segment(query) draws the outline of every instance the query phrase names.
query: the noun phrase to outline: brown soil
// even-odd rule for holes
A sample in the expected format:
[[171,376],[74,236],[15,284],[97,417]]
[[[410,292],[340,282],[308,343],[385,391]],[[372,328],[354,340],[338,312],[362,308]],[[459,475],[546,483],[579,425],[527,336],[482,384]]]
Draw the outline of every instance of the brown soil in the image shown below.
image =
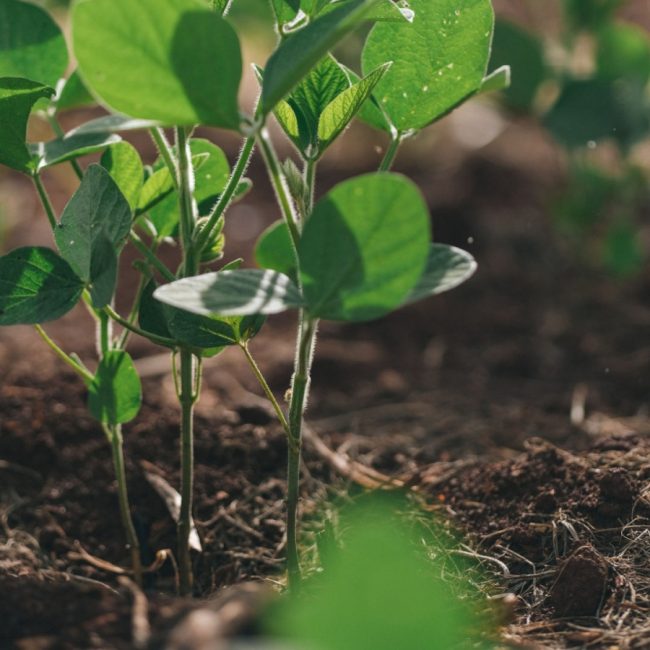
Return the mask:
[[[425,190],[432,208],[437,240],[467,247],[477,256],[481,271],[465,287],[372,324],[353,326],[323,325],[314,372],[314,392],[308,420],[341,461],[355,461],[406,483],[460,530],[487,575],[486,594],[513,592],[518,598],[510,622],[503,629],[504,642],[542,647],[642,648],[650,643],[645,621],[650,602],[647,531],[650,515],[650,460],[648,402],[650,275],[623,284],[573,263],[571,251],[555,238],[545,205],[561,179],[561,170],[542,142],[531,172],[505,159],[498,144],[453,166],[402,163]],[[83,386],[47,353],[30,329],[16,328],[0,332],[0,586],[0,648],[123,648],[164,646],[190,611],[200,606],[214,613],[230,597],[256,608],[263,590],[222,593],[222,587],[282,577],[285,441],[243,360],[233,349],[206,365],[205,386],[197,415],[195,519],[204,550],[195,554],[196,596],[209,601],[174,598],[174,567],[168,559],[146,577],[148,635],[139,592],[95,558],[120,568],[129,565],[122,539],[108,443],[86,412]],[[146,378],[144,411],[124,432],[130,495],[147,565],[155,562],[159,551],[174,548],[174,521],[144,472],[153,472],[175,487],[178,483],[177,411],[166,356],[135,340],[132,350]],[[273,320],[252,347],[278,396],[286,389],[291,371],[293,322],[284,317]],[[308,515],[322,498],[355,482],[308,444],[305,456],[304,510]],[[75,341],[82,357],[92,359],[92,337],[87,320],[70,316],[50,329],[60,342]],[[256,214],[261,225],[270,218],[263,188],[232,217]],[[225,628],[252,631],[245,607]],[[234,254],[250,252],[250,239],[233,239]],[[13,243],[33,240],[26,225],[15,230]],[[265,187],[262,175],[254,170],[259,187]],[[324,186],[337,180],[333,170]]]

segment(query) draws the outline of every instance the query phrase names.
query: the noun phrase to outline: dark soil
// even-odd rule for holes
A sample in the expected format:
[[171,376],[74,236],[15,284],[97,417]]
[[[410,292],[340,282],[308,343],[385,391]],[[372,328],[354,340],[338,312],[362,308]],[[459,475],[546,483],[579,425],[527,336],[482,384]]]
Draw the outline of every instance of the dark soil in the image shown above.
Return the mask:
[[[425,150],[407,151],[403,168],[424,188],[431,205],[437,240],[468,247],[477,256],[481,271],[465,287],[375,323],[352,327],[324,324],[314,370],[314,393],[308,421],[340,459],[356,462],[399,480],[424,497],[428,510],[443,514],[462,534],[489,578],[485,595],[512,592],[518,597],[511,621],[503,629],[503,642],[541,647],[643,648],[650,643],[645,621],[650,602],[648,526],[650,521],[649,371],[650,275],[623,283],[573,262],[573,252],[556,237],[547,213],[548,200],[561,184],[562,168],[544,143],[534,139],[532,172],[506,156],[507,139],[450,167],[415,159]],[[145,616],[140,593],[114,571],[129,564],[120,525],[108,443],[86,412],[83,386],[49,354],[29,328],[0,331],[0,640],[0,648],[68,648],[199,647],[187,640],[177,643],[189,611],[220,611],[220,604],[237,600],[241,610],[220,629],[250,631],[250,620],[268,585],[282,579],[285,441],[243,360],[233,349],[207,364],[205,386],[197,413],[195,519],[204,552],[195,554],[195,601],[174,598],[174,564],[160,552],[174,547],[174,521],[146,473],[178,486],[177,415],[167,356],[134,340],[132,350],[145,377],[145,405],[139,418],[124,429],[130,495],[146,564],[160,565],[147,575]],[[287,388],[291,370],[293,322],[279,317],[255,341],[252,348],[278,396]],[[308,516],[324,495],[346,490],[356,477],[336,470],[326,456],[307,444],[303,509]],[[83,358],[93,359],[88,320],[69,316],[49,329],[63,344],[73,341]],[[253,170],[262,192],[237,208],[240,217],[256,213],[260,226],[270,220],[262,175]],[[234,254],[249,254],[253,232],[248,239],[233,239]],[[30,236],[26,225],[15,230],[14,243]],[[337,181],[333,168],[323,185]],[[233,584],[241,591],[222,592]]]

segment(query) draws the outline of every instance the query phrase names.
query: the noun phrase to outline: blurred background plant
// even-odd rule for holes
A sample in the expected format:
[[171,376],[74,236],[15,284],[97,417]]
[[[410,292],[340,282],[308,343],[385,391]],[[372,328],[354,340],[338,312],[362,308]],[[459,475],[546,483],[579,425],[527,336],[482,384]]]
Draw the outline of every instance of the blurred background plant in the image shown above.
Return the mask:
[[649,166],[638,153],[646,146],[650,135],[650,34],[642,26],[626,21],[621,13],[628,3],[624,0],[563,0],[558,23],[551,29],[540,3],[530,0],[525,5],[526,22],[501,16],[496,22],[491,68],[496,69],[506,61],[512,63],[512,85],[502,93],[503,103],[513,116],[524,114],[535,116],[551,135],[566,151],[568,166],[566,186],[549,204],[559,232],[571,242],[573,251],[583,262],[603,267],[619,277],[635,276],[650,258],[650,243],[646,234],[650,194],[648,188]]

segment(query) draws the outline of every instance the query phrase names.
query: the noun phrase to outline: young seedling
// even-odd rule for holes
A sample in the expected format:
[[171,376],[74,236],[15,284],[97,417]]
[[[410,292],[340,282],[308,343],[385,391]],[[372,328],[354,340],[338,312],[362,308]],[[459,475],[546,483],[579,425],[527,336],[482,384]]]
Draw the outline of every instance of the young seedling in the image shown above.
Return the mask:
[[[504,86],[509,76],[504,68],[485,78],[494,18],[489,0],[470,2],[413,0],[408,9],[386,0],[271,0],[281,37],[275,52],[258,72],[262,86],[257,108],[248,116],[237,104],[242,65],[238,35],[223,16],[231,3],[184,0],[79,0],[72,11],[72,42],[79,69],[54,91],[67,59],[63,37],[45,13],[18,0],[5,0],[0,9],[11,30],[2,34],[0,86],[0,162],[31,176],[42,200],[59,253],[43,248],[18,249],[0,259],[0,324],[33,323],[48,343],[88,384],[90,412],[101,422],[113,446],[122,515],[138,576],[139,556],[126,496],[121,425],[136,416],[140,403],[140,383],[126,348],[131,332],[169,349],[181,412],[181,499],[177,549],[181,593],[191,592],[192,574],[189,540],[192,526],[193,412],[200,390],[202,359],[233,345],[240,347],[276,412],[288,439],[287,560],[290,587],[299,586],[297,515],[303,416],[307,405],[313,355],[319,320],[360,321],[375,319],[412,302],[456,287],[475,271],[471,255],[446,245],[431,244],[429,213],[415,184],[389,171],[400,144],[474,94]],[[251,188],[244,175],[256,144],[267,167],[284,220],[263,234],[256,250],[261,269],[238,269],[238,261],[213,272],[210,267],[222,257],[224,217],[229,205]],[[314,202],[318,161],[356,115],[390,134],[390,144],[379,172],[345,181]],[[298,334],[288,413],[280,405],[251,355],[248,344],[261,328],[266,316],[292,308],[298,309]],[[39,325],[66,314],[81,299],[97,321],[99,362],[94,373],[52,341]],[[59,218],[54,212],[40,177],[42,169],[65,162],[72,163],[82,182]],[[141,278],[128,316],[121,316],[114,307],[120,251],[127,243],[139,250]],[[330,52],[343,37],[367,21],[375,23],[364,48],[362,77],[340,64]],[[191,136],[199,124],[239,131],[245,138],[233,170],[219,147]],[[56,118],[62,109],[89,103],[94,98],[111,112],[63,135]],[[265,124],[274,115],[298,150],[304,169],[280,163]],[[160,154],[152,166],[144,166],[136,150],[115,134],[147,128]],[[26,144],[26,124],[32,112],[47,117],[58,136],[49,143]],[[182,255],[177,269],[168,268],[157,253],[172,238]],[[82,169],[76,159],[93,151],[104,151],[100,164]],[[124,328],[118,337],[112,331],[113,322]],[[22,42],[36,42],[25,54]]]

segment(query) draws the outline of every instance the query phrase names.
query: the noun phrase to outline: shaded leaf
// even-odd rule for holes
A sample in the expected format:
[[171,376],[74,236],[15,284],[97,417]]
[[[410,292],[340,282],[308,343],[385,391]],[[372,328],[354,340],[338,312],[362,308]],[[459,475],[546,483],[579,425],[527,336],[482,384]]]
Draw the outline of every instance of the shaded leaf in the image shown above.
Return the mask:
[[277,271],[291,277],[295,276],[296,266],[295,252],[289,231],[285,221],[281,220],[271,225],[260,235],[255,248],[255,260],[261,268]]
[[115,114],[94,119],[82,124],[69,132],[66,137],[72,137],[73,135],[105,133],[109,133],[147,129],[156,127],[160,125],[158,121],[142,119],[137,119]]
[[29,145],[29,149],[35,161],[37,171],[86,155],[102,151],[112,144],[120,142],[120,136],[114,134],[98,133],[97,134],[71,135],[46,142],[33,143]]
[[67,262],[49,248],[27,247],[17,249],[0,258],[0,325],[29,324],[36,324],[54,320],[64,315],[75,306],[82,294],[84,283],[76,275]]
[[215,315],[230,316],[279,313],[288,309],[300,307],[302,302],[298,289],[287,276],[273,271],[252,269],[223,271],[187,278],[159,287],[154,294],[155,298],[167,304],[201,315]]

